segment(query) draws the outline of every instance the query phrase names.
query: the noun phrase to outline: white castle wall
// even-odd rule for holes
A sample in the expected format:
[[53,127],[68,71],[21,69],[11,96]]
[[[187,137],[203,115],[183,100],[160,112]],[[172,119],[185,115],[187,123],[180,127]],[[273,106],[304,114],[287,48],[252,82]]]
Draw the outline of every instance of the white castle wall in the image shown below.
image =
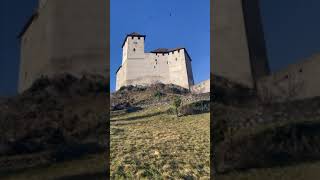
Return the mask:
[[212,70],[213,74],[225,77],[231,80],[248,86],[249,87],[253,87],[253,79],[251,69],[249,52],[246,33],[244,17],[242,6],[242,0],[216,0],[211,3],[213,9],[212,12],[212,17],[211,26],[213,27],[211,32],[214,36],[212,38],[212,42],[214,42],[212,46],[212,54],[211,58],[212,62]]
[[191,92],[197,94],[206,93],[210,92],[210,79],[208,80],[206,80],[199,83],[191,87]]
[[193,78],[191,64],[191,60],[186,54],[185,50],[183,49],[176,50],[172,52],[166,53],[144,53],[144,37],[134,37],[128,36],[123,47],[123,56],[122,65],[118,71],[117,74],[116,90],[120,89],[122,86],[133,85],[147,85],[159,82],[163,83],[168,84],[172,83],[189,89],[190,86],[193,85]]
[[19,87],[18,91],[21,92],[29,87],[33,81],[43,75],[50,75],[66,72],[79,76],[86,73],[93,73],[102,75],[108,78],[108,73],[107,56],[106,52],[109,43],[106,42],[106,35],[107,29],[106,24],[107,20],[106,11],[106,1],[96,0],[77,0],[76,2],[73,0],[39,0],[38,17],[33,19],[31,23],[21,37],[21,59],[20,66]]

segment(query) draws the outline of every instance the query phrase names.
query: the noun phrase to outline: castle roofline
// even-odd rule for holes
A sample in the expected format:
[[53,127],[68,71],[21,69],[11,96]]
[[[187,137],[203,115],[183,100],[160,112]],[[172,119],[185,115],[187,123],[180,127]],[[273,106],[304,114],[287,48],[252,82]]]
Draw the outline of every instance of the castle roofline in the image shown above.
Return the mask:
[[29,17],[29,18],[25,25],[23,27],[21,31],[18,35],[18,36],[16,37],[20,39],[25,33],[28,29],[32,23],[38,16],[39,14],[37,10]]
[[157,53],[155,54],[160,53],[167,53],[169,54],[171,52],[178,51],[182,49],[185,51],[191,62],[192,60],[186,49],[187,48],[181,47],[177,47],[179,48],[174,48],[170,49],[166,48],[159,48],[149,52],[152,53]]
[[145,40],[146,35],[142,35],[136,32],[132,32],[132,33],[126,35],[126,36],[123,42],[122,47],[122,49],[128,37],[143,37]]

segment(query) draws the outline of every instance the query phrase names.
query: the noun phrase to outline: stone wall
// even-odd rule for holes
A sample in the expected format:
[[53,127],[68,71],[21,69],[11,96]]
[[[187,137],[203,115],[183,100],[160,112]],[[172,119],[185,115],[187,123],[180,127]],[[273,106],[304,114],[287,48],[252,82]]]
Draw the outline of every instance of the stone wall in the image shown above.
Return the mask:
[[212,58],[212,65],[213,73],[216,75],[222,76],[231,80],[232,81],[245,85],[251,88],[255,87],[255,83],[256,78],[260,78],[269,74],[269,68],[265,44],[264,35],[260,10],[259,0],[218,0],[212,2],[212,15],[211,27],[213,27],[211,33],[213,35],[211,41],[213,42],[211,60]]
[[127,37],[123,46],[123,56],[122,65],[118,71],[117,74],[116,90],[119,90],[122,86],[133,85],[148,85],[156,83],[173,84],[189,89],[193,84],[193,77],[191,64],[191,60],[187,53],[185,49],[178,49],[174,51],[163,53],[154,53],[156,52],[148,53],[144,53],[144,38],[142,38],[127,36]]
[[191,90],[192,93],[197,94],[207,93],[210,92],[210,79],[203,81],[195,85],[191,86],[190,90]]
[[245,25],[244,17],[241,0],[216,0],[211,3],[212,7],[211,16],[212,18],[211,23],[212,31],[211,29],[212,39],[213,43],[211,47],[212,72],[216,75],[222,76],[227,78],[235,82],[241,83],[250,87],[253,87],[253,78],[251,72],[250,59],[248,46]]
[[106,2],[99,0],[48,0],[39,2],[40,9],[38,11],[38,17],[33,20],[21,37],[21,59],[20,68],[19,93],[31,86],[33,81],[43,75],[51,76],[55,74],[67,72],[77,76],[89,73],[102,75],[107,77],[109,71],[107,63],[107,50],[108,46],[106,34],[107,30],[106,24],[107,20]]
[[320,96],[320,85],[318,82],[317,78],[320,74],[320,53],[307,59],[301,63],[293,64],[282,70],[274,73],[269,76],[259,79],[257,83],[258,87],[258,91],[261,98],[266,101],[278,101],[300,99],[311,98],[316,96]]
[[19,73],[18,92],[20,93],[28,87],[30,87],[34,80],[47,73],[50,71],[50,63],[49,59],[50,49],[50,35],[52,27],[52,23],[51,19],[52,11],[47,5],[45,8],[38,9],[40,10],[36,12],[35,11],[33,16],[29,19],[30,23],[28,28],[20,38],[20,64]]

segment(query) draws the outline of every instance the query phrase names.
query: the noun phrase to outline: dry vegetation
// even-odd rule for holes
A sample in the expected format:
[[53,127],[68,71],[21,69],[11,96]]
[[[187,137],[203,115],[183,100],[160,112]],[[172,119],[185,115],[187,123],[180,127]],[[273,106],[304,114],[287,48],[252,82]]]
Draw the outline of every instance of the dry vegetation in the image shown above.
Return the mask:
[[95,156],[102,157],[101,153],[103,153],[107,147],[106,137],[107,133],[105,127],[107,116],[106,108],[108,104],[106,100],[106,89],[108,88],[103,77],[93,75],[89,75],[78,78],[72,76],[68,74],[63,74],[50,78],[44,77],[37,80],[30,89],[17,96],[8,98],[0,103],[0,179],[43,179],[58,178],[79,175],[79,177],[88,177],[97,170],[101,175],[105,158],[101,159],[90,168],[80,168],[86,166],[88,162],[95,161]]
[[195,115],[183,116],[178,118],[174,115],[168,115],[166,112],[169,106],[159,106],[147,108],[137,112],[129,113],[116,113],[112,114],[111,123],[111,175],[113,179],[136,179],[140,178],[153,179],[209,179],[210,169],[210,160],[209,156],[210,150],[210,122],[209,113]]
[[78,180],[99,179],[104,180],[106,176],[106,162],[105,164],[106,156],[103,154],[92,154],[94,155],[89,155],[73,160],[57,163],[45,166],[40,166],[35,168],[16,171],[11,173],[9,172],[5,174],[4,173],[0,174],[0,179],[5,180],[26,180],[24,179],[33,180]]
[[320,101],[320,97],[298,101],[289,101],[282,103],[265,103],[261,101],[247,90],[222,79],[216,78],[215,89],[217,99],[211,110],[214,118],[213,125],[213,148],[215,152],[215,166],[217,174],[217,179],[227,180],[236,179],[271,180],[276,179],[284,180],[299,179],[318,179],[320,167],[320,135],[319,131],[320,127],[320,113],[319,109]]

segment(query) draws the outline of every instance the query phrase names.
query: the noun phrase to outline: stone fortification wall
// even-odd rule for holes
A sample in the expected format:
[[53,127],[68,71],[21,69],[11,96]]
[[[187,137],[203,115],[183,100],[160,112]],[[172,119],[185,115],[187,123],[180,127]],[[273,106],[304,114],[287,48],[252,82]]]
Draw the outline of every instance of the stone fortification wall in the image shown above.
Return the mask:
[[28,23],[21,36],[21,56],[19,86],[19,92],[29,88],[33,81],[43,75],[53,76],[52,75],[66,72],[78,76],[89,73],[102,75],[108,78],[109,67],[107,64],[107,51],[108,45],[106,37],[107,29],[106,25],[107,19],[106,12],[106,2],[99,0],[76,0],[50,0],[46,1],[42,0],[39,4],[39,8],[35,17],[30,19],[30,23]]
[[269,101],[275,100],[278,101],[309,98],[317,96],[320,96],[320,85],[317,78],[320,74],[320,53],[307,59],[301,63],[293,64],[282,70],[274,73],[269,76],[259,79],[257,83],[258,85],[258,91],[260,95],[264,100]]
[[210,79],[208,80],[206,80],[199,83],[195,85],[191,86],[190,90],[191,90],[192,93],[197,94],[207,93],[210,92]]

